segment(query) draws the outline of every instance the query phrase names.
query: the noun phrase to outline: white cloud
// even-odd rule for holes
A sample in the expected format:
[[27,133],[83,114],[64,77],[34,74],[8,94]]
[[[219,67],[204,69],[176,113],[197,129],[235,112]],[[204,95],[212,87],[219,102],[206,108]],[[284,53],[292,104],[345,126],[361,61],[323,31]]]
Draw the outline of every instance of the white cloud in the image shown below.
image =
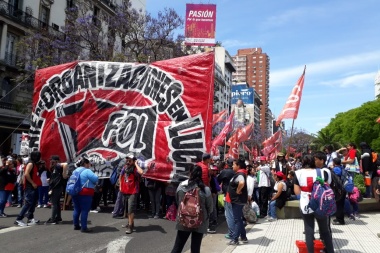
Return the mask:
[[[353,73],[361,68],[367,69],[371,67],[375,68],[380,61],[380,50],[353,55],[349,55],[317,62],[309,63],[307,64],[306,75],[306,81],[310,78],[317,79],[326,79],[331,74],[342,76],[344,76],[348,73]],[[302,74],[303,66],[296,66],[294,67],[278,70],[272,70],[270,76],[270,86],[291,86],[295,84],[301,74]],[[369,78],[369,75],[372,75],[372,81],[375,77],[375,72],[370,73],[368,71],[367,73],[358,75],[358,73],[350,77],[365,75],[361,77]],[[354,79],[355,78],[345,77],[345,85],[351,84]],[[324,83],[328,83],[328,81],[323,81]],[[347,87],[346,85],[341,87]]]
[[369,72],[371,73],[358,74],[350,76],[340,79],[322,82],[321,83],[321,84],[329,86],[337,86],[345,88],[346,87],[350,87],[354,86],[359,87],[363,87],[367,85],[369,83],[373,83],[376,72]]

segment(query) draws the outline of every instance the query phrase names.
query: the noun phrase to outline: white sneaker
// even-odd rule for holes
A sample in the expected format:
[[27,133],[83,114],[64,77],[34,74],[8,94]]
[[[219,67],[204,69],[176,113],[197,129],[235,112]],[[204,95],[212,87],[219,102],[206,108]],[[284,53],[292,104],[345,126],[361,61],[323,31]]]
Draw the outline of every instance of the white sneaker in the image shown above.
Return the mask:
[[37,219],[32,218],[34,219],[28,220],[27,225],[35,225],[39,223],[41,221]]
[[41,208],[42,206],[41,205],[37,205],[37,208]]
[[43,208],[48,208],[48,205],[43,205]]
[[266,221],[269,221],[273,218],[270,216],[266,216],[264,217]]
[[96,210],[90,210],[90,213],[98,213],[100,211]]
[[268,220],[270,222],[277,221],[277,218],[270,217]]
[[19,226],[24,227],[28,225],[22,220],[15,220],[14,224]]

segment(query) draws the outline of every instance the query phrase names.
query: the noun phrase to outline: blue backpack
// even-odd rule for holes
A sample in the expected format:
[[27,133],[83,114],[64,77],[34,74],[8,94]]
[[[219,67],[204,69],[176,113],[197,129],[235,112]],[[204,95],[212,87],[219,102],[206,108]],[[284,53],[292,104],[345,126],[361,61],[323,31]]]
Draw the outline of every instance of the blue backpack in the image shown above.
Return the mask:
[[67,183],[66,187],[66,191],[69,195],[74,196],[78,195],[81,190],[82,190],[82,186],[80,178],[80,174],[86,169],[84,168],[82,168],[78,170],[74,170]]
[[309,201],[308,207],[312,209],[317,215],[322,216],[329,216],[333,215],[336,211],[337,207],[336,208],[335,196],[333,191],[327,183],[325,183],[321,175],[321,169],[317,168],[317,178],[315,182],[313,184],[313,188],[311,194],[310,203]]
[[343,167],[342,169],[342,173],[341,177],[342,183],[344,188],[347,193],[352,193],[354,188],[354,185],[352,177]]
[[118,170],[118,166],[116,166],[113,170],[113,171],[110,177],[110,181],[112,185],[115,185],[119,177],[118,172],[117,174]]

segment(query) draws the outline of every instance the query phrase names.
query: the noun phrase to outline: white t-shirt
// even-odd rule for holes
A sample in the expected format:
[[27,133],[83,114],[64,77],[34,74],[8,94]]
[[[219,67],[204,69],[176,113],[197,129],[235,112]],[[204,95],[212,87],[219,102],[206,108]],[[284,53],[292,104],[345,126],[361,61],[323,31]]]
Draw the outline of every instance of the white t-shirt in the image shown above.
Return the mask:
[[[301,189],[300,200],[300,208],[303,213],[304,214],[313,213],[313,210],[307,207],[309,203],[313,184],[317,177],[317,170],[315,169],[302,169],[295,172],[298,183]],[[331,182],[331,173],[329,169],[325,168],[321,169],[321,174],[322,178],[326,180],[324,176],[325,172],[326,172],[328,176],[327,183],[330,184]]]
[[262,166],[260,166],[260,176],[259,180],[258,187],[270,187],[270,182],[268,176],[271,174],[269,166],[265,165]]

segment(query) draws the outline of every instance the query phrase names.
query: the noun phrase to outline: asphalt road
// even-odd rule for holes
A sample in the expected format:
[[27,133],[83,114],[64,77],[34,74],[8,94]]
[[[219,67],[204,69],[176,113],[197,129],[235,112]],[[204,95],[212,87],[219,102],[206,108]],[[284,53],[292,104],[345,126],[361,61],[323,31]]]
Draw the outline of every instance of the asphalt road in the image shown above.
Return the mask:
[[[93,229],[93,233],[83,233],[73,230],[72,219],[72,211],[62,211],[63,223],[56,225],[44,225],[44,222],[51,216],[51,208],[45,208],[36,209],[35,217],[41,220],[40,224],[26,227],[19,227],[13,224],[14,220],[21,209],[14,207],[7,207],[4,212],[9,216],[6,218],[0,218],[0,253],[11,253],[15,252],[20,253],[34,252],[44,253],[59,252],[82,253],[122,253],[126,252],[139,253],[165,253],[170,252],[173,246],[176,235],[175,222],[169,221],[165,219],[149,219],[145,211],[137,211],[135,219],[135,231],[129,235],[125,235],[125,229],[121,226],[126,223],[126,219],[113,219],[111,213],[112,207],[97,213],[89,213],[89,228]],[[213,235],[209,235],[204,238],[202,244],[202,252],[221,252],[227,247],[223,239],[223,235],[226,231],[225,222],[222,221],[224,217],[220,217],[219,222],[218,233]],[[190,244],[190,238],[185,247],[183,252],[189,252]]]

